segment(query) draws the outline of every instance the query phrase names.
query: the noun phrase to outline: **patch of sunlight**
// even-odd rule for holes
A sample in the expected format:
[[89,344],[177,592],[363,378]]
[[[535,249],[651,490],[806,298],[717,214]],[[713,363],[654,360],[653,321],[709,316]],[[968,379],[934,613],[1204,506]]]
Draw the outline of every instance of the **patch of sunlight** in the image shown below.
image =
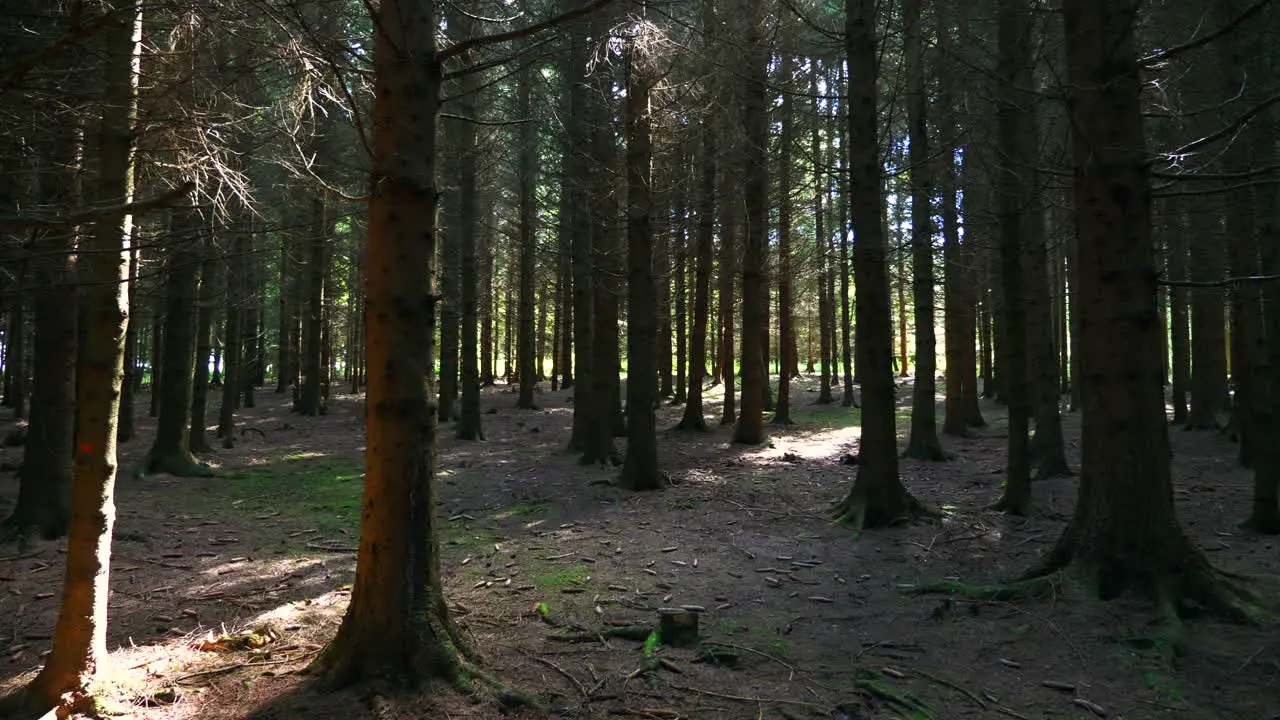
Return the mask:
[[689,469],[684,474],[683,478],[686,483],[713,486],[721,486],[727,484],[728,480],[726,477],[719,475],[712,470],[702,469]]
[[282,457],[282,461],[287,462],[291,462],[310,459],[326,457],[327,453],[316,451],[304,451],[300,452],[287,454]]
[[516,516],[543,514],[547,513],[550,509],[550,505],[546,503],[531,504],[533,505],[513,506],[505,509],[493,515],[493,519],[498,520],[504,520]]

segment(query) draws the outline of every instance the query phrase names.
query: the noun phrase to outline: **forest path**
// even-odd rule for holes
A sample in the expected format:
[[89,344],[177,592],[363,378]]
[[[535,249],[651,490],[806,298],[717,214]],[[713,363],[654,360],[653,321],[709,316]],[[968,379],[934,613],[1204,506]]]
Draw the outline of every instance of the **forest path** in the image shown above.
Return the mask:
[[[664,432],[659,449],[673,485],[659,493],[631,494],[610,485],[618,469],[581,466],[564,451],[572,418],[571,392],[539,393],[540,410],[514,410],[514,396],[497,387],[484,392],[486,442],[461,443],[442,427],[442,553],[450,605],[488,667],[510,683],[541,692],[576,717],[632,716],[706,718],[867,718],[896,716],[886,698],[915,699],[935,718],[1092,718],[1086,700],[1116,717],[1254,720],[1280,714],[1280,640],[1275,632],[1196,619],[1190,626],[1191,651],[1173,669],[1150,656],[1150,609],[1128,602],[1091,604],[1069,583],[1050,601],[1023,604],[970,602],[903,594],[910,585],[949,578],[987,583],[1023,570],[1058,537],[1075,501],[1075,479],[1036,482],[1037,515],[1026,522],[982,509],[999,495],[1004,463],[1003,412],[991,403],[983,407],[990,425],[970,438],[943,440],[950,463],[902,462],[903,480],[920,499],[945,511],[945,519],[853,535],[829,521],[829,508],[846,493],[855,468],[839,463],[857,444],[857,413],[835,405],[813,406],[815,378],[804,378],[794,386],[795,427],[775,428],[769,447],[733,446],[728,427],[694,436]],[[109,635],[122,674],[119,700],[138,718],[233,718],[496,717],[497,709],[444,694],[399,699],[372,711],[368,695],[312,695],[293,671],[331,637],[348,596],[358,526],[363,436],[355,397],[337,397],[323,418],[292,417],[282,396],[261,392],[234,450],[214,452],[216,479],[134,478],[129,471],[150,443],[151,422],[123,449]],[[1233,526],[1249,509],[1249,474],[1233,466],[1233,447],[1215,434],[1174,431],[1179,510],[1188,530],[1220,566],[1242,572],[1280,576],[1277,541],[1241,535]],[[0,672],[12,683],[37,667],[56,616],[62,557],[56,543],[0,558]],[[652,625],[657,606],[700,605],[701,634],[734,662],[699,662],[699,648],[660,648],[657,671],[628,678],[645,663],[641,640],[592,636],[616,625]],[[1066,415],[1069,461],[1078,464],[1078,416]],[[663,406],[658,427],[674,427],[681,409]],[[0,499],[11,505],[17,483],[0,476]],[[706,410],[718,418],[718,396],[711,390]]]

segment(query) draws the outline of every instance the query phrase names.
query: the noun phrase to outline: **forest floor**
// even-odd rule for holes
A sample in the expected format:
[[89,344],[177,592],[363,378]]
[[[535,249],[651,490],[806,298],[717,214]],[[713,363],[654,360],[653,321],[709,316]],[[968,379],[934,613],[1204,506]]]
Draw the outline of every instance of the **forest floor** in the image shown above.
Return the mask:
[[[983,404],[989,426],[964,439],[944,438],[950,463],[902,462],[902,477],[918,498],[942,510],[946,518],[855,535],[830,521],[830,509],[848,490],[855,468],[839,463],[858,443],[858,413],[835,405],[814,406],[816,379],[804,378],[793,393],[794,427],[773,427],[768,447],[733,446],[727,427],[692,436],[664,432],[659,447],[672,487],[639,495],[611,486],[618,469],[580,466],[565,450],[572,416],[571,392],[540,392],[538,410],[514,410],[514,396],[500,386],[484,392],[486,442],[458,443],[444,427],[440,457],[442,544],[448,602],[483,663],[494,675],[543,697],[570,717],[731,718],[1088,718],[1262,720],[1280,716],[1280,632],[1198,618],[1188,624],[1189,651],[1171,664],[1152,650],[1153,608],[1136,601],[1093,602],[1070,580],[1050,599],[1023,603],[966,601],[904,592],[916,584],[951,578],[973,583],[995,582],[1031,565],[1057,538],[1074,506],[1075,478],[1036,482],[1036,516],[1022,521],[983,509],[1000,495],[1006,427],[999,407]],[[318,694],[299,671],[334,633],[350,593],[360,510],[363,439],[358,397],[336,397],[322,418],[291,416],[284,396],[261,391],[258,406],[244,412],[236,448],[210,454],[218,478],[135,477],[132,471],[148,447],[155,423],[144,418],[137,438],[122,447],[108,637],[113,653],[113,701],[125,717],[155,720],[494,718],[499,706],[448,692]],[[1220,568],[1263,576],[1259,589],[1274,600],[1280,568],[1280,539],[1243,535],[1235,525],[1249,510],[1250,475],[1234,464],[1235,448],[1218,434],[1174,431],[1176,502],[1187,530]],[[50,644],[60,590],[64,544],[44,543],[0,556],[0,692],[30,678]],[[654,624],[657,606],[702,605],[701,632],[712,657],[694,648],[657,648],[662,664],[644,674],[643,639],[602,638],[604,627]],[[9,513],[16,495],[16,478],[0,476],[0,515]],[[1078,464],[1079,418],[1065,415],[1069,460]],[[659,427],[673,427],[682,408],[663,407]],[[712,392],[707,415],[719,417],[719,396]]]

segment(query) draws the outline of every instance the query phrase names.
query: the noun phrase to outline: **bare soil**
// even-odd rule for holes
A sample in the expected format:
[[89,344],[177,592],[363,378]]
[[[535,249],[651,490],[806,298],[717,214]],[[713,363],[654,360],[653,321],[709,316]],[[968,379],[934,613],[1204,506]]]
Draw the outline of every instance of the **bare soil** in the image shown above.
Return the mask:
[[[814,406],[816,380],[807,377],[794,386],[795,426],[773,428],[769,447],[733,446],[727,427],[698,435],[664,433],[659,447],[673,486],[659,492],[632,495],[612,485],[618,469],[580,466],[565,450],[572,417],[571,391],[539,393],[540,410],[519,410],[504,387],[485,390],[485,442],[458,443],[445,425],[440,458],[447,598],[481,663],[493,675],[572,717],[728,718],[1092,718],[1254,720],[1280,717],[1280,632],[1199,617],[1188,622],[1189,651],[1171,664],[1154,647],[1154,609],[1138,601],[1093,602],[1070,580],[1045,602],[977,602],[907,592],[918,584],[950,578],[973,584],[997,582],[1027,567],[1056,540],[1075,503],[1075,479],[1036,482],[1036,517],[1023,521],[983,509],[999,496],[1004,464],[1003,412],[984,404],[988,427],[965,439],[944,438],[949,463],[903,462],[902,477],[918,498],[944,511],[945,520],[873,531],[858,537],[830,522],[830,508],[846,492],[856,469],[839,461],[858,447],[857,414],[837,405]],[[220,476],[197,479],[132,475],[152,439],[153,421],[142,419],[139,437],[122,448],[108,638],[114,653],[109,697],[121,716],[145,720],[307,718],[491,718],[505,715],[491,692],[472,699],[445,688],[361,688],[339,693],[318,693],[300,671],[334,633],[350,593],[359,515],[363,438],[358,396],[339,396],[318,419],[290,415],[285,396],[263,391],[256,408],[244,411],[236,447],[209,455]],[[1220,568],[1257,576],[1254,587],[1273,604],[1280,574],[1280,539],[1242,534],[1235,524],[1248,514],[1251,475],[1235,465],[1235,447],[1217,433],[1173,431],[1178,509],[1187,529]],[[0,551],[0,691],[17,686],[38,669],[56,618],[65,549],[58,542]],[[664,662],[647,673],[642,641],[603,636],[606,627],[655,624],[657,607],[697,605],[702,639],[720,647],[719,660],[700,657],[699,648],[658,647],[648,660]],[[0,514],[9,512],[16,497],[16,477],[0,475]],[[1078,464],[1079,417],[1065,415],[1069,460]],[[682,408],[663,406],[659,427],[674,427]],[[711,396],[707,415],[719,417],[718,396]],[[525,707],[504,716],[544,717]]]

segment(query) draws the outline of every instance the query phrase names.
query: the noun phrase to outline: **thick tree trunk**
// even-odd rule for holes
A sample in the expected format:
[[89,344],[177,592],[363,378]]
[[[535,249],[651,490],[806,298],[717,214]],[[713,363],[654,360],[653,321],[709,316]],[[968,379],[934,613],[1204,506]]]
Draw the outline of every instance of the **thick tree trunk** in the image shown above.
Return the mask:
[[845,39],[849,71],[848,151],[851,187],[851,217],[857,238],[852,252],[855,270],[858,367],[863,390],[862,425],[857,476],[851,490],[835,511],[838,518],[859,530],[887,525],[922,512],[920,504],[906,489],[899,477],[892,360],[892,333],[881,188],[881,169],[877,127],[879,108],[877,88],[877,36],[874,0],[846,0],[846,28]]
[[[78,307],[73,264],[69,257],[77,239],[73,233],[65,232],[42,234],[36,238],[42,255],[34,260],[34,334],[32,388],[29,419],[22,463],[18,471],[19,491],[14,511],[4,522],[0,537],[15,537],[25,541],[38,537],[50,540],[66,535],[69,519],[68,499],[72,482],[73,431],[75,414],[75,374],[78,338]],[[42,204],[53,207],[65,206],[73,192],[73,160],[66,158],[58,161],[55,168],[42,174],[40,191]],[[56,153],[74,150],[73,143],[64,148],[52,149]]]
[[[592,420],[590,391],[592,387],[593,325],[594,290],[592,284],[592,238],[587,211],[588,166],[585,152],[587,145],[586,106],[589,96],[585,77],[587,57],[587,24],[582,20],[568,25],[569,49],[562,56],[561,70],[563,115],[566,123],[562,154],[562,187],[560,233],[567,238],[572,284],[572,343],[576,368],[573,419],[569,451],[586,450]],[[562,9],[567,11],[577,6],[575,0],[563,0]]]
[[[94,693],[98,675],[107,661],[106,628],[116,469],[117,428],[127,314],[125,282],[128,276],[128,259],[124,244],[130,232],[130,216],[114,216],[96,221],[83,242],[82,277],[88,281],[84,301],[90,312],[76,375],[76,442],[70,523],[62,597],[51,650],[41,671],[25,690],[0,702],[0,715],[33,718],[56,707],[60,717],[75,712],[96,713]],[[132,201],[134,117],[136,110],[136,54],[140,51],[142,31],[140,4],[103,5],[97,11],[112,19],[100,31],[102,69],[102,109],[99,117],[98,180],[93,202],[102,207],[118,206]]]
[[1175,514],[1161,372],[1155,267],[1151,234],[1149,163],[1142,130],[1141,81],[1134,38],[1138,3],[1128,0],[1066,0],[1063,6],[1066,29],[1077,227],[1081,365],[1085,368],[1080,496],[1073,518],[1039,572],[1075,561],[1099,597],[1109,599],[1131,589],[1156,600],[1171,619],[1185,599],[1211,610],[1238,614],[1237,598],[1181,530]]
[[166,278],[168,303],[164,332],[165,338],[161,372],[163,379],[156,435],[142,468],[144,473],[166,473],[178,476],[208,476],[213,472],[196,461],[189,448],[189,436],[195,355],[194,315],[198,286],[200,256],[198,250],[201,235],[204,231],[202,221],[195,208],[181,207],[171,211],[168,269]]
[[419,680],[435,677],[460,682],[462,637],[450,620],[443,594],[438,541],[436,458],[437,426],[431,386],[434,336],[435,186],[436,121],[441,70],[435,57],[435,22],[432,4],[383,0],[375,20],[373,178],[369,210],[366,316],[370,374],[367,398],[368,418],[363,520],[351,601],[337,634],[315,664],[332,684],[385,676]]
[[[593,250],[592,289],[591,386],[588,393],[580,393],[575,396],[591,403],[591,414],[582,459],[583,464],[616,463],[620,460],[613,441],[625,425],[620,414],[620,365],[618,329],[619,306],[616,279],[619,275],[616,230],[618,210],[610,172],[616,165],[615,134],[612,121],[613,113],[606,100],[612,96],[613,76],[599,68],[592,80],[597,95],[588,107],[591,162],[590,223]],[[593,35],[605,36],[612,18],[598,12],[594,19]]]
[[652,147],[650,123],[650,95],[653,84],[645,37],[634,38],[626,52],[626,97],[623,115],[626,141],[625,172],[627,196],[627,270],[628,314],[627,445],[620,479],[622,487],[632,490],[658,489],[667,483],[658,466],[655,408],[659,400],[657,357],[654,352],[658,331],[658,292],[654,272],[651,182],[652,178]]
[[769,120],[766,105],[768,57],[761,34],[762,10],[758,0],[748,2],[745,32],[743,36],[749,63],[744,72],[741,116],[745,142],[741,148],[745,167],[743,189],[744,220],[742,277],[741,388],[740,412],[733,437],[735,443],[758,444],[765,442],[763,420],[765,385],[767,381],[766,350],[762,341],[767,333],[768,286],[765,266],[769,232],[768,166]]
[[997,117],[999,144],[998,182],[999,242],[1002,293],[1003,299],[998,347],[1000,383],[1006,394],[1009,428],[1005,490],[995,507],[1015,515],[1028,515],[1031,507],[1029,424],[1031,405],[1027,347],[1026,288],[1024,257],[1027,242],[1038,242],[1043,233],[1036,232],[1043,222],[1035,196],[1037,177],[1034,167],[1027,165],[1022,159],[1034,157],[1037,151],[1033,111],[1024,93],[1032,84],[1032,20],[1026,0],[998,0],[998,59]]

